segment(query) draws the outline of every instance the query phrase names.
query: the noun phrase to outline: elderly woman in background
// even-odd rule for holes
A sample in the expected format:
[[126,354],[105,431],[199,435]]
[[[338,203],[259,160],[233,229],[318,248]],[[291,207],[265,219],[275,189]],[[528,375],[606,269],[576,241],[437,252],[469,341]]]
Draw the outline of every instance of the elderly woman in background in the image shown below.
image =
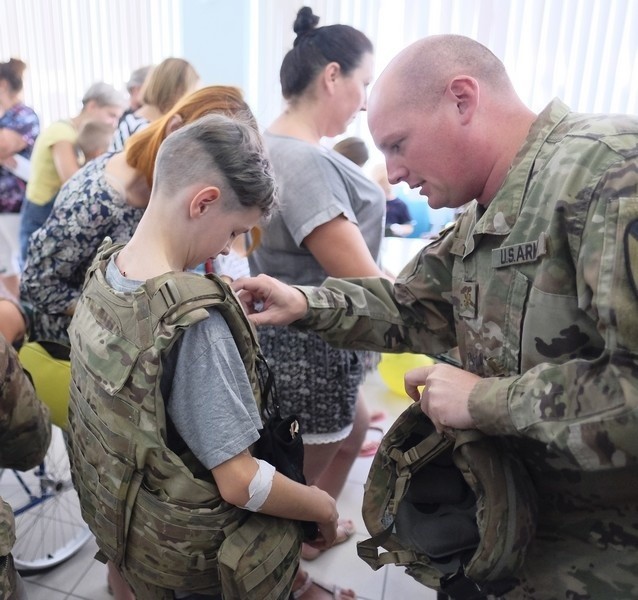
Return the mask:
[[115,128],[126,104],[124,96],[109,84],[98,82],[89,88],[82,99],[82,108],[79,114],[72,118],[56,121],[42,132],[35,143],[31,162],[31,172],[21,213],[20,234],[21,260],[24,265],[30,235],[43,224],[51,210],[56,196],[61,187],[82,165],[75,146],[78,134],[84,124],[92,120],[104,122]]

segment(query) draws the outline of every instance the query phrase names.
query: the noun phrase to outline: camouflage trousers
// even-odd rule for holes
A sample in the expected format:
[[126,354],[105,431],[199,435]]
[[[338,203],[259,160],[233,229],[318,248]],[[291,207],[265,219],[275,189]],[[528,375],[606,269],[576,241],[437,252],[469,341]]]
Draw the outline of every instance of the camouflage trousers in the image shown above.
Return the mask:
[[573,522],[569,524],[543,523],[533,542],[521,573],[521,585],[503,597],[507,600],[621,600],[638,598],[638,511],[633,519],[628,520],[616,515],[616,522],[605,519],[586,518],[581,523]]

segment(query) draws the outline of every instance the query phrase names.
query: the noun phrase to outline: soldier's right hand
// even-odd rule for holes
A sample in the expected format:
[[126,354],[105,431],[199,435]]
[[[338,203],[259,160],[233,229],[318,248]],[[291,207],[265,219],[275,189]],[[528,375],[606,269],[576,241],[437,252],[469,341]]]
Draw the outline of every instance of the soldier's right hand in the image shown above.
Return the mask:
[[255,277],[246,277],[235,280],[231,285],[251,321],[256,325],[287,325],[304,316],[308,307],[306,297],[297,289],[267,275],[261,274]]

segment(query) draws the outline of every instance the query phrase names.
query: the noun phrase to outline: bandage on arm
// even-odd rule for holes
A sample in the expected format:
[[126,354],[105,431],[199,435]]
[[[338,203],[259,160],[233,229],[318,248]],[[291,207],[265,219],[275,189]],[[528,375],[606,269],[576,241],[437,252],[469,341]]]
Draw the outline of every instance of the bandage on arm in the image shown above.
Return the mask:
[[249,485],[248,491],[249,495],[248,501],[243,508],[253,512],[259,512],[269,495],[272,488],[274,477],[276,470],[272,465],[265,461],[255,458],[258,468],[254,476]]

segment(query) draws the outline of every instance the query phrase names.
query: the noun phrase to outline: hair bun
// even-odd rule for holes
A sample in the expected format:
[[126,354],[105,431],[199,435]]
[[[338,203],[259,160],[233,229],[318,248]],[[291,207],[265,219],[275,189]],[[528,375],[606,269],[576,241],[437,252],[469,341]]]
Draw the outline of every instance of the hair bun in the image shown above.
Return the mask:
[[298,12],[293,27],[294,32],[297,34],[297,39],[305,35],[316,28],[316,27],[319,22],[319,17],[313,14],[312,9],[306,6],[301,8]]
[[15,58],[10,58],[7,64],[9,68],[18,78],[22,78],[23,74],[27,67],[26,63],[19,59]]

